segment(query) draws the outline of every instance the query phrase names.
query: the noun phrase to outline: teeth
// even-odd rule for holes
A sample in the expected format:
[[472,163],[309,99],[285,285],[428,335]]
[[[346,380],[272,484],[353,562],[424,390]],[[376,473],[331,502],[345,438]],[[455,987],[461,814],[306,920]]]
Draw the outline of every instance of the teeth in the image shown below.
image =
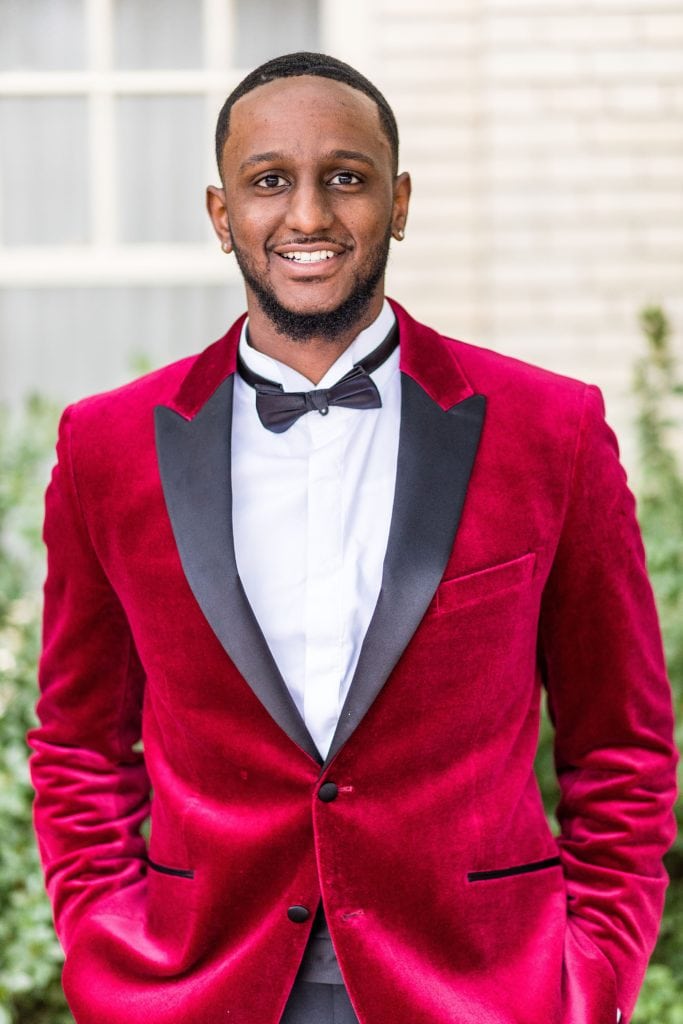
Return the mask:
[[325,250],[317,251],[297,251],[282,253],[281,255],[286,259],[298,262],[318,262],[330,259],[336,255],[333,251]]

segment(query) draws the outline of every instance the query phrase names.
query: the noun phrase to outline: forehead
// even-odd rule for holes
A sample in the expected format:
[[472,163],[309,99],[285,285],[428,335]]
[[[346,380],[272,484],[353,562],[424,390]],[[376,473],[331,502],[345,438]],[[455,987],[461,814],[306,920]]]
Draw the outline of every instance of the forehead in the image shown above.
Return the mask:
[[253,152],[290,152],[307,150],[315,145],[321,152],[339,149],[369,151],[371,156],[391,160],[391,147],[382,127],[377,106],[371,97],[356,89],[335,80],[314,76],[298,76],[274,80],[258,87],[239,99],[231,110],[229,131],[224,151],[225,159],[239,155],[240,159]]

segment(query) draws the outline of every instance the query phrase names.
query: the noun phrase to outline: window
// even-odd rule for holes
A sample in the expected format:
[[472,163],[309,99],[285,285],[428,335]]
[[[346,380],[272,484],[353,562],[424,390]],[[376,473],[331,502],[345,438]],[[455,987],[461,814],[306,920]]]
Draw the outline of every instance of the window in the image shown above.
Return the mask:
[[[216,336],[243,306],[241,281],[234,261],[221,254],[204,210],[204,185],[217,180],[213,151],[214,122],[224,98],[249,67],[278,53],[296,49],[324,49],[351,60],[354,52],[340,51],[340,40],[358,38],[357,19],[361,0],[349,0],[343,16],[331,0],[147,0],[0,0],[0,129],[3,141],[0,157],[0,400],[17,394],[11,373],[35,371],[34,384],[68,399],[75,393],[73,364],[91,365],[101,358],[103,375],[93,365],[91,382],[79,380],[80,390],[117,384],[125,369],[106,355],[96,336],[98,318],[121,324],[121,346],[132,357],[151,349],[155,363],[201,347]],[[150,322],[145,303],[155,312],[154,323],[163,324],[165,344],[156,335],[153,343],[128,329],[133,311],[141,324]],[[190,307],[201,310],[202,337],[187,338],[187,324],[179,312],[178,294],[190,297]],[[46,359],[42,348],[47,345],[69,359]],[[61,287],[68,290],[63,302],[54,296]],[[23,350],[20,356],[10,353],[8,345]],[[206,302],[196,297],[205,288]]]

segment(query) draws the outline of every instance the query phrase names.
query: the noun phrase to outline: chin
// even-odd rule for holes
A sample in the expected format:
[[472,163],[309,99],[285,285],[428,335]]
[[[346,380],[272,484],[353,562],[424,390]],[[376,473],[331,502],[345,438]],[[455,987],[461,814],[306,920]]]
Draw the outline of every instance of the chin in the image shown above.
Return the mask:
[[348,337],[350,332],[358,333],[370,322],[373,306],[382,290],[382,286],[388,253],[388,235],[384,245],[378,247],[364,273],[355,275],[345,288],[340,287],[341,283],[312,278],[276,289],[272,280],[264,280],[263,276],[254,273],[249,261],[235,244],[234,253],[248,289],[262,312],[278,333],[299,342],[319,338],[332,342]]

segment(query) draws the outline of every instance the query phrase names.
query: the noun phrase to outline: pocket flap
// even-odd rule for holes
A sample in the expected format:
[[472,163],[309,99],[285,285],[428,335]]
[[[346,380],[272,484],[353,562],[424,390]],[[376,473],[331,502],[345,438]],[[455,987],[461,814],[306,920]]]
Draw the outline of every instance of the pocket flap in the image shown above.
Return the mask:
[[532,579],[536,556],[535,552],[530,552],[517,558],[461,576],[442,581],[436,592],[436,613],[454,610],[464,605],[502,592],[525,583]]

